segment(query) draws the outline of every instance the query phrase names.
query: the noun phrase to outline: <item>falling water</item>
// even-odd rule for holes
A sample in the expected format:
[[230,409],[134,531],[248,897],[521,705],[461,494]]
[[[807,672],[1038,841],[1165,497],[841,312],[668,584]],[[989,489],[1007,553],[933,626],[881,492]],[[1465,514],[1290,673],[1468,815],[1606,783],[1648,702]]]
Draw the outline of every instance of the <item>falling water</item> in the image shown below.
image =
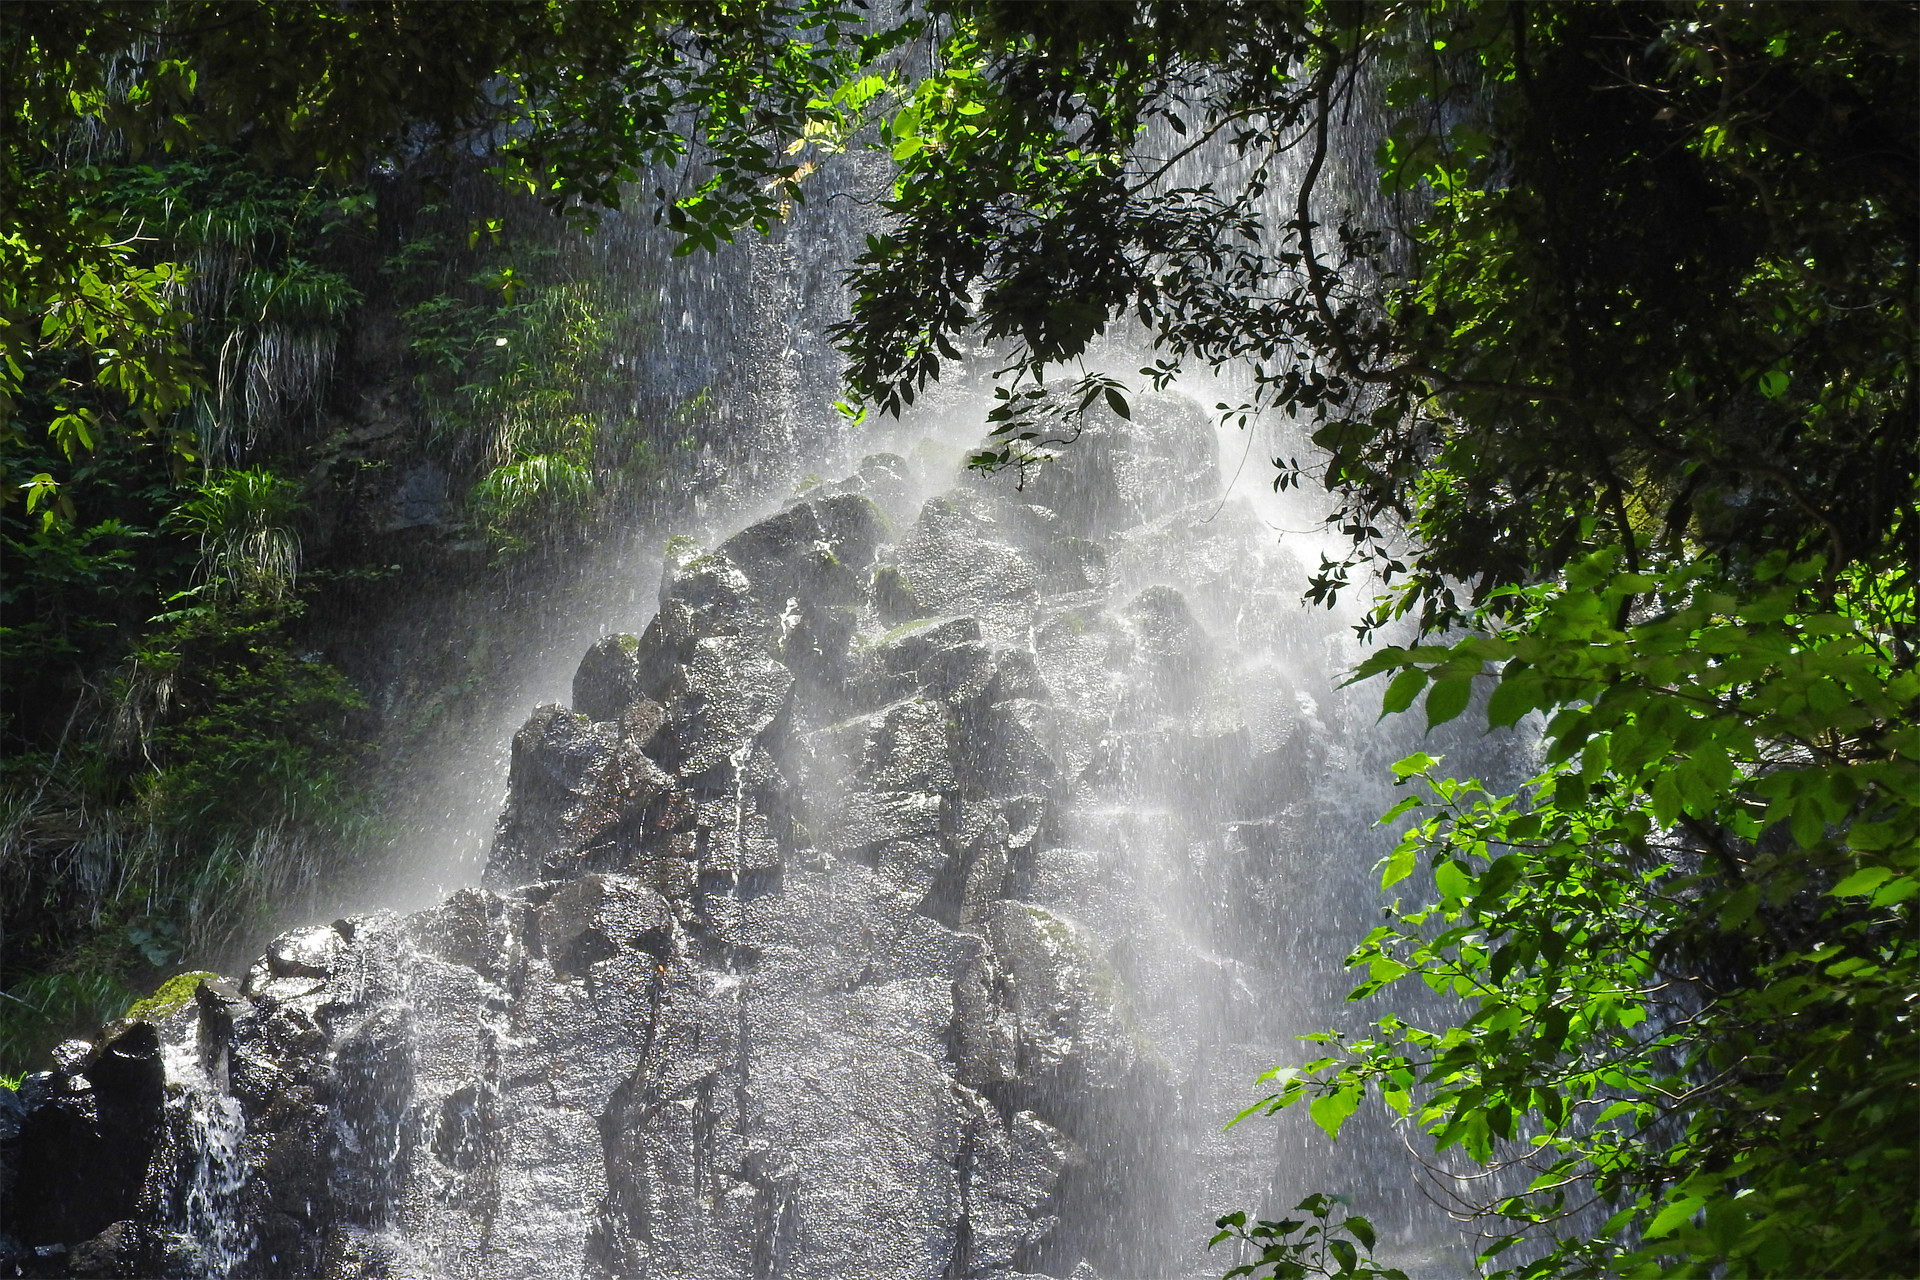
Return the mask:
[[[1384,1256],[1418,1275],[1458,1275],[1469,1265],[1461,1231],[1414,1192],[1416,1168],[1385,1117],[1363,1113],[1335,1148],[1298,1114],[1226,1127],[1268,1066],[1305,1057],[1294,1036],[1352,1022],[1341,959],[1376,914],[1389,760],[1431,743],[1375,716],[1375,694],[1339,685],[1359,657],[1348,611],[1306,609],[1300,595],[1325,543],[1315,502],[1269,491],[1259,460],[1310,451],[1296,423],[1223,430],[1204,406],[1236,395],[1231,383],[1136,397],[1131,422],[1099,410],[1060,461],[1029,475],[966,473],[989,403],[988,359],[956,370],[905,419],[852,427],[831,412],[837,364],[822,335],[842,304],[831,284],[868,217],[857,200],[817,199],[775,242],[738,247],[707,268],[665,268],[626,222],[583,249],[658,303],[658,346],[622,359],[635,391],[722,389],[733,448],[679,528],[633,528],[596,549],[527,607],[539,616],[494,698],[499,719],[438,766],[413,818],[414,847],[384,909],[282,936],[229,997],[203,989],[194,1037],[166,1050],[172,1162],[152,1206],[179,1274],[548,1277],[1059,1277],[1137,1280],[1217,1274],[1236,1260],[1204,1251],[1218,1213],[1283,1209],[1311,1189],[1345,1193],[1382,1228]],[[1502,767],[1497,750],[1453,736],[1439,745]],[[1109,365],[1141,363],[1116,339]]]
[[[826,333],[845,313],[838,275],[873,224],[874,196],[888,178],[868,158],[850,156],[770,239],[745,238],[709,254],[676,259],[648,216],[610,215],[592,237],[567,237],[558,245],[571,273],[598,280],[611,307],[655,316],[650,340],[613,358],[624,390],[607,393],[609,402],[662,416],[692,403],[708,404],[713,417],[676,503],[673,524],[615,528],[567,563],[520,572],[508,601],[423,602],[433,619],[420,630],[430,643],[449,630],[507,649],[486,662],[492,694],[480,717],[411,768],[392,858],[393,873],[371,898],[361,892],[341,901],[341,909],[426,906],[457,886],[476,882],[485,864],[494,821],[505,798],[508,742],[529,706],[565,701],[580,653],[603,634],[643,627],[654,595],[662,544],[674,535],[714,537],[771,508],[805,478],[854,466],[868,446],[837,412],[840,361]],[[391,665],[400,670],[423,653],[395,652]]]
[[219,989],[209,986],[197,1000],[161,1019],[158,1059],[164,1085],[161,1140],[154,1154],[144,1190],[144,1216],[156,1227],[152,1257],[164,1258],[169,1274],[227,1276],[243,1266],[252,1245],[241,1204],[249,1173],[246,1154],[247,1122],[241,1102],[230,1092],[228,1051],[223,1032],[231,1013]]
[[[1300,512],[1225,493],[1221,438],[1191,399],[1142,397],[1131,422],[1099,421],[1051,472],[969,479],[956,463],[979,406],[939,404],[855,470],[705,545],[670,551],[657,614],[629,614],[636,639],[596,645],[570,683],[572,706],[542,708],[518,733],[486,883],[408,917],[378,914],[288,935],[248,977],[237,1059],[315,1084],[326,1142],[297,1188],[254,1177],[243,1217],[292,1192],[326,1208],[253,1249],[295,1273],[555,1276],[1202,1276],[1225,1268],[1201,1247],[1219,1211],[1280,1208],[1311,1188],[1348,1192],[1384,1226],[1389,1257],[1436,1276],[1460,1269],[1457,1234],[1408,1196],[1409,1170],[1392,1133],[1362,1121],[1337,1151],[1296,1121],[1223,1128],[1261,1069],[1296,1055],[1289,1037],[1340,1019],[1340,958],[1370,911],[1385,761],[1413,747],[1373,729],[1368,700],[1335,687],[1358,653],[1332,617],[1298,606],[1305,568],[1272,524],[1297,528]],[[252,1139],[252,1165],[287,1169],[282,1141]],[[306,1048],[288,1042],[304,1025],[325,1030]]]
[[245,1119],[238,1101],[206,1077],[195,1059],[168,1047],[166,1062],[169,1083],[173,1088],[167,1105],[177,1113],[169,1118],[169,1129],[189,1136],[177,1184],[177,1205],[171,1225],[189,1248],[189,1268],[210,1275],[227,1275],[246,1258],[248,1240],[238,1207],[247,1172],[244,1156]]

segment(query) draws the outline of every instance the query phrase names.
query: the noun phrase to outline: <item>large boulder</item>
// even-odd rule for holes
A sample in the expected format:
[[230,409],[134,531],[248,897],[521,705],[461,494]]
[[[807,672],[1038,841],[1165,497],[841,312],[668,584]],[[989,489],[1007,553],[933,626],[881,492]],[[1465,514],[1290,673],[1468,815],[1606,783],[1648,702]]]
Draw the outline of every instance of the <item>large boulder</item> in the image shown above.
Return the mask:
[[1123,419],[1101,404],[1083,415],[1084,426],[1071,444],[1057,451],[1057,456],[1019,477],[1025,500],[1058,512],[1068,531],[1086,538],[1100,538],[1159,517],[1181,507],[1215,498],[1220,490],[1217,436],[1208,414],[1196,403],[1178,395],[1150,393],[1133,398],[1131,418]]
[[1059,465],[1026,478],[962,479],[913,513],[905,464],[883,455],[707,548],[679,539],[668,546],[656,615],[640,637],[608,635],[581,659],[570,707],[539,707],[517,734],[487,881],[406,918],[380,912],[290,931],[269,943],[238,990],[206,983],[166,1032],[164,1107],[149,1146],[125,1144],[135,1045],[80,1045],[0,1114],[0,1198],[49,1194],[25,1185],[65,1142],[109,1173],[52,1171],[94,1199],[46,1232],[45,1258],[0,1237],[0,1261],[114,1273],[402,1276],[839,1280],[1201,1275],[1209,1262],[1185,1246],[1220,1207],[1275,1178],[1271,1145],[1249,1137],[1228,1167],[1207,1101],[1268,1066],[1272,966],[1337,968],[1338,947],[1299,914],[1333,917],[1348,886],[1321,852],[1339,800],[1309,800],[1334,756],[1312,748],[1336,718],[1298,692],[1319,652],[1291,637],[1251,652],[1245,636],[1276,618],[1271,539],[1238,508],[1216,520],[1211,426],[1145,399],[1132,423],[1101,419]]
[[[163,1120],[164,1080],[160,1040],[153,1024],[135,1021],[96,1044],[76,1042],[62,1048],[57,1069],[27,1077],[20,1091],[12,1208],[7,1229],[29,1247],[92,1240],[134,1215]],[[92,1248],[99,1259],[131,1244],[127,1232],[120,1232]],[[135,1274],[108,1270],[100,1274]]]
[[803,598],[814,605],[845,604],[861,598],[866,569],[886,531],[886,519],[872,501],[860,494],[846,493],[799,502],[740,531],[721,545],[720,552],[744,574],[754,598],[762,608],[778,616]]
[[912,593],[917,606],[929,614],[972,616],[1000,634],[1014,634],[1030,614],[1042,590],[1039,558],[1024,548],[1024,528],[1010,505],[977,490],[961,489],[929,500],[898,552],[898,569],[903,586]]
[[806,494],[808,500],[848,493],[865,496],[891,521],[904,522],[911,519],[915,505],[913,494],[915,486],[909,466],[901,456],[890,452],[865,456],[854,475],[822,485]]
[[704,774],[734,758],[772,725],[785,709],[794,683],[790,669],[741,636],[717,636],[699,639],[688,656],[669,707],[659,749],[662,763],[685,777]]
[[777,644],[779,625],[777,612],[771,612],[760,603],[747,576],[725,554],[705,551],[689,540],[677,539],[670,544],[662,576],[658,609],[634,654],[637,681],[641,691],[658,701],[668,701],[681,671],[700,639],[731,635],[770,650]]
[[617,721],[628,707],[643,696],[639,658],[640,638],[632,635],[618,634],[604,637],[583,656],[572,681],[572,710],[595,721]]
[[540,707],[513,738],[508,802],[500,821],[487,871],[491,881],[510,884],[598,869],[619,869],[641,862],[661,837],[686,828],[691,806],[680,785],[646,753],[674,746],[661,740],[664,711],[646,699],[630,703],[621,722],[599,722],[557,706]]

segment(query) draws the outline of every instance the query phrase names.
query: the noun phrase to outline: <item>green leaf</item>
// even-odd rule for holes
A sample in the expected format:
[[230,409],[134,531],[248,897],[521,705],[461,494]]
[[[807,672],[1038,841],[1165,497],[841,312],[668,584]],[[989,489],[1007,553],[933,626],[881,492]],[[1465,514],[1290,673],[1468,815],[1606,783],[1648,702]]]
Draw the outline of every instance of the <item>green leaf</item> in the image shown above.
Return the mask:
[[1122,419],[1130,420],[1131,416],[1129,404],[1117,388],[1107,387],[1104,392],[1106,403],[1113,412]]
[[1369,964],[1370,985],[1377,987],[1386,985],[1411,972],[1407,966],[1385,955],[1375,955]]
[[1426,705],[1427,722],[1429,730],[1458,716],[1468,703],[1472,693],[1471,678],[1466,676],[1457,676],[1439,680],[1427,696]]
[[1422,797],[1417,795],[1411,795],[1404,798],[1393,806],[1376,821],[1376,825],[1389,825],[1409,811],[1422,805],[1424,801]]
[[1521,858],[1511,853],[1499,857],[1479,878],[1475,905],[1477,909],[1484,910],[1491,906],[1519,880],[1523,868]]
[[1313,1121],[1326,1132],[1330,1139],[1337,1139],[1340,1131],[1346,1120],[1357,1111],[1361,1095],[1358,1086],[1348,1086],[1315,1097],[1310,1105],[1310,1115]]
[[1876,908],[1891,907],[1920,895],[1920,877],[1910,874],[1903,874],[1895,877],[1878,888],[1871,897],[1871,905]]
[[1752,917],[1760,902],[1760,893],[1757,886],[1748,885],[1740,888],[1728,896],[1720,911],[1719,924],[1723,930],[1733,931],[1742,928]]
[[1381,717],[1405,711],[1425,687],[1429,679],[1427,671],[1420,668],[1409,668],[1400,672],[1390,683],[1383,697]]
[[1816,849],[1822,843],[1826,829],[1826,814],[1815,796],[1803,795],[1796,800],[1789,821],[1789,826],[1794,839],[1802,848],[1810,851]]
[[1397,847],[1385,861],[1381,882],[1381,889],[1389,888],[1407,878],[1412,872],[1416,864],[1417,845],[1407,842]]
[[1475,883],[1474,877],[1454,859],[1443,859],[1435,867],[1434,875],[1436,887],[1445,900],[1454,901],[1462,899]]
[[1704,1196],[1686,1196],[1667,1205],[1654,1219],[1644,1234],[1646,1239],[1655,1239],[1665,1236],[1689,1222],[1705,1202]]
[[1401,647],[1387,646],[1377,651],[1364,661],[1353,673],[1346,683],[1353,683],[1384,671],[1401,666],[1407,657],[1407,651]]
[[1491,636],[1474,636],[1462,641],[1454,646],[1453,652],[1457,657],[1468,657],[1490,662],[1505,661],[1513,656],[1516,647],[1511,641]]
[[1490,695],[1487,707],[1487,719],[1490,727],[1505,727],[1515,723],[1538,705],[1536,696],[1537,682],[1516,676],[1504,677]]
[[1410,777],[1430,770],[1441,761],[1442,757],[1433,756],[1423,752],[1417,752],[1394,763],[1391,768],[1396,780],[1404,781]]
[[1674,773],[1670,770],[1660,774],[1655,781],[1652,791],[1653,810],[1656,823],[1663,827],[1671,826],[1677,819],[1682,810],[1681,796]]
[[1860,869],[1845,877],[1829,891],[1831,896],[1840,897],[1869,896],[1893,875],[1892,869],[1884,866],[1868,866]]

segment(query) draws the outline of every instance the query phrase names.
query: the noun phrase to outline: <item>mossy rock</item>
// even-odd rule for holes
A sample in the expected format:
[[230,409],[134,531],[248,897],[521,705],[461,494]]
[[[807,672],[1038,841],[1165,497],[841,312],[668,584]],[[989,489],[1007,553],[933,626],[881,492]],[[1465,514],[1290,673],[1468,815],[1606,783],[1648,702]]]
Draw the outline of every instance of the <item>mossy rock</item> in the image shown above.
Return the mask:
[[877,612],[884,622],[897,623],[905,619],[917,619],[922,610],[908,577],[895,565],[881,562],[873,567],[871,581],[871,594]]
[[125,1012],[124,1019],[158,1022],[180,1009],[192,1000],[201,981],[216,979],[218,975],[209,971],[192,971],[179,974],[163,982],[151,996],[136,1002]]

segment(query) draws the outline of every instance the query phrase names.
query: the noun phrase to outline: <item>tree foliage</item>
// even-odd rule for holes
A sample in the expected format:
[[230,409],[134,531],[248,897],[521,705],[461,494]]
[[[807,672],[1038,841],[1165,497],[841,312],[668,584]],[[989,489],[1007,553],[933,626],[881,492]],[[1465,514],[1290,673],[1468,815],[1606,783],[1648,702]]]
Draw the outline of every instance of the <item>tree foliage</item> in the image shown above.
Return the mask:
[[[1912,1258],[1920,1178],[1913,1076],[1920,1045],[1910,1012],[1920,951],[1912,928],[1920,823],[1920,676],[1900,650],[1917,622],[1911,588],[1856,566],[1838,591],[1821,589],[1822,562],[1767,557],[1750,592],[1729,593],[1720,565],[1701,560],[1652,576],[1625,572],[1613,547],[1573,563],[1563,582],[1515,590],[1509,627],[1447,646],[1382,649],[1360,673],[1397,671],[1386,706],[1408,706],[1424,685],[1430,723],[1461,714],[1470,681],[1490,681],[1489,724],[1548,711],[1545,769],[1512,795],[1448,776],[1425,754],[1396,766],[1414,792],[1383,820],[1415,819],[1384,866],[1383,888],[1405,883],[1425,861],[1437,896],[1397,909],[1350,957],[1367,975],[1356,999],[1416,978],[1464,1003],[1456,1025],[1419,1025],[1390,1014],[1359,1040],[1324,1034],[1332,1055],[1278,1073],[1274,1107],[1305,1099],[1331,1135],[1371,1089],[1447,1147],[1507,1172],[1508,1195],[1469,1209],[1493,1221],[1490,1257],[1566,1220],[1585,1221],[1518,1274],[1893,1275]],[[1628,597],[1648,602],[1625,629],[1613,621]]]
[[[1490,724],[1547,718],[1544,771],[1510,795],[1448,777],[1426,756],[1400,766],[1417,793],[1389,817],[1415,821],[1385,869],[1389,887],[1424,865],[1432,883],[1356,949],[1360,1000],[1415,977],[1458,1000],[1458,1022],[1419,1026],[1394,1014],[1314,1063],[1277,1070],[1271,1108],[1301,1101],[1331,1134],[1376,1089],[1436,1143],[1496,1167],[1497,1196],[1461,1210],[1494,1223],[1487,1263],[1527,1274],[1910,1274],[1917,1245],[1913,904],[1916,829],[1915,570],[1920,561],[1915,420],[1915,6],[1451,3],[1037,6],[951,3],[938,67],[888,125],[895,220],[857,264],[855,314],[841,331],[857,392],[896,410],[978,338],[999,347],[1005,380],[985,467],[1021,462],[1126,383],[1103,369],[1048,381],[1134,325],[1157,351],[1140,376],[1159,385],[1189,366],[1234,370],[1251,392],[1227,417],[1279,410],[1309,422],[1321,461],[1278,460],[1277,486],[1321,480],[1353,553],[1322,565],[1310,595],[1329,601],[1370,571],[1384,587],[1365,630],[1403,618],[1441,642],[1383,649],[1360,674],[1392,674],[1383,708],[1451,720],[1488,684]],[[1367,1262],[1303,1244],[1306,1221],[1228,1217],[1222,1235],[1257,1245],[1261,1275],[1352,1274]],[[1349,158],[1369,119],[1378,144],[1371,176]]]
[[297,5],[215,2],[19,6],[0,27],[0,209],[0,524],[6,575],[0,586],[0,869],[0,1057],[9,1065],[124,1004],[125,987],[188,950],[209,959],[290,889],[352,872],[380,789],[361,767],[372,716],[324,637],[356,580],[393,571],[340,516],[383,501],[377,469],[407,454],[390,418],[370,424],[380,457],[341,438],[333,375],[350,336],[397,310],[429,456],[469,498],[452,510],[504,551],[551,539],[619,502],[647,502],[658,486],[665,423],[611,413],[588,369],[645,317],[608,314],[588,282],[553,279],[519,231],[435,209],[422,187],[492,179],[492,212],[537,201],[578,227],[638,196],[689,250],[778,218],[853,118],[834,90],[890,46],[836,0],[698,4]]
[[[70,457],[110,430],[160,434],[207,377],[190,353],[189,265],[148,259],[139,211],[101,199],[105,165],[219,146],[239,151],[267,174],[361,179],[370,165],[416,159],[427,150],[483,149],[498,178],[589,225],[598,209],[619,208],[633,184],[652,191],[659,215],[688,247],[712,247],[745,226],[763,230],[803,193],[799,181],[846,130],[847,106],[834,92],[899,37],[868,32],[858,11],[837,0],[687,5],[641,0],[585,5],[529,0],[471,6],[385,3],[345,6],[209,1],[22,6],[0,30],[0,93],[7,115],[0,193],[10,226],[0,241],[0,429],[11,444],[23,440],[19,399],[35,365],[79,352],[91,370],[62,374],[63,387],[109,392],[116,408],[58,402],[45,428]],[[57,480],[43,471],[25,482],[28,500],[55,510]],[[175,448],[191,457],[191,437],[175,432]]]
[[[8,466],[57,481],[57,508],[0,505],[0,944],[0,1064],[25,1064],[54,1041],[120,1014],[130,996],[185,954],[213,964],[322,884],[333,893],[367,868],[381,841],[380,815],[404,770],[404,747],[374,761],[369,748],[412,709],[368,704],[365,665],[338,631],[372,579],[394,576],[409,540],[369,537],[354,526],[391,518],[391,459],[428,459],[460,486],[485,473],[499,428],[506,448],[530,431],[542,440],[583,413],[593,379],[560,384],[635,330],[594,312],[592,281],[556,282],[540,245],[518,227],[469,245],[469,221],[396,178],[377,195],[368,185],[262,174],[234,152],[209,147],[177,160],[106,167],[96,201],[144,227],[148,253],[186,264],[187,356],[206,374],[168,425],[200,465],[131,430],[109,430],[68,458],[54,440],[24,429],[8,445]],[[670,424],[611,418],[594,437],[593,507],[605,492],[641,498],[647,476],[619,470]],[[117,406],[88,386],[61,388],[53,375],[87,355],[43,352],[22,393],[23,429],[61,393],[112,420]],[[335,371],[350,373],[354,392],[417,393],[418,415],[347,419]],[[460,535],[458,502],[446,511],[445,543]],[[369,344],[354,335],[384,322],[393,336]]]
[[[1896,539],[1912,553],[1912,245],[1917,229],[1912,6],[1141,5],[955,5],[939,69],[888,124],[899,171],[890,233],[873,238],[852,277],[856,314],[841,332],[854,388],[888,410],[906,404],[975,335],[1003,345],[1012,388],[1079,359],[1110,326],[1136,320],[1165,355],[1139,374],[1161,383],[1188,365],[1245,370],[1253,395],[1233,413],[1276,409],[1313,418],[1356,557],[1322,577],[1323,595],[1360,562],[1405,574],[1397,534],[1418,527],[1410,581],[1388,612],[1416,609],[1428,628],[1464,621],[1492,590],[1564,564],[1596,535],[1639,554],[1687,540],[1749,557],[1786,545],[1844,562]],[[1386,116],[1376,170],[1390,207],[1366,220],[1337,185],[1336,122],[1375,106]],[[1035,423],[1016,404],[987,463],[1005,463]],[[1222,172],[1181,163],[1206,141],[1238,158]]]

